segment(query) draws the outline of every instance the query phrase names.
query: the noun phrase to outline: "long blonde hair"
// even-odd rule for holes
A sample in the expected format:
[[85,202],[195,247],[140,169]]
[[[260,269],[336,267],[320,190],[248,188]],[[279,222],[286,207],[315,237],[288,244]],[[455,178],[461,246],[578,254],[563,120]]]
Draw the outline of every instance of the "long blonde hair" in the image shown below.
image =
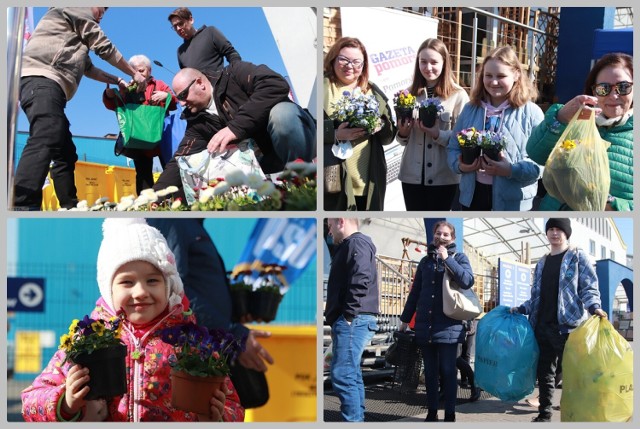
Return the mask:
[[485,66],[489,60],[494,60],[499,61],[506,65],[519,75],[512,88],[507,95],[507,99],[512,107],[516,108],[525,105],[527,102],[536,100],[538,96],[538,91],[526,74],[512,47],[508,46],[496,47],[488,53],[483,62],[480,70],[477,75],[475,84],[471,91],[470,98],[470,103],[479,107],[482,101],[489,101],[489,95],[485,90],[483,81]]

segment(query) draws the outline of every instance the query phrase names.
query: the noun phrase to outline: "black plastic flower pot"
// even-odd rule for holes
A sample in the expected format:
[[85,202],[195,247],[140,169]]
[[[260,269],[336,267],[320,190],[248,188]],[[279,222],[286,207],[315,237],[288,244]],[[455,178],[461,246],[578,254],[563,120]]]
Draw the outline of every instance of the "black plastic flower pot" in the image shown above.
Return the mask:
[[497,148],[483,148],[481,152],[492,160],[497,161],[501,160],[500,159],[500,152],[501,150]]
[[90,400],[113,397],[125,394],[127,390],[126,361],[127,348],[123,345],[116,345],[107,348],[96,350],[89,354],[85,353],[78,355],[73,359],[74,363],[81,365],[89,369],[89,375],[90,379],[88,383],[90,390],[84,400]]
[[251,291],[247,289],[231,289],[232,309],[233,320],[237,322],[241,321],[242,317],[247,315],[250,311],[250,299]]
[[419,118],[424,126],[427,128],[433,127],[437,118],[437,111],[430,109],[421,107],[419,110]]
[[467,164],[471,164],[480,156],[481,152],[481,148],[478,146],[461,146],[462,163]]
[[412,108],[402,107],[395,107],[396,117],[396,118],[398,122],[399,123],[404,120],[409,120],[413,118],[413,110]]
[[263,291],[258,289],[258,290],[252,292],[251,299],[250,312],[253,320],[266,322],[270,322],[275,319],[279,304],[282,298],[282,295],[269,291]]

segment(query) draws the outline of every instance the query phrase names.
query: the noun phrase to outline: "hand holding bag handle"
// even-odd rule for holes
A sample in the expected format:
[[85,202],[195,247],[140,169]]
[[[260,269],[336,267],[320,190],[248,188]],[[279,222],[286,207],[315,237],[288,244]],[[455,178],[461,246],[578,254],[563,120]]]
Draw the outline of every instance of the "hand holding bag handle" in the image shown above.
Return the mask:
[[483,312],[478,298],[472,288],[466,289],[461,288],[453,279],[452,275],[447,267],[444,271],[442,289],[443,287],[443,310],[445,315],[456,320],[469,320],[477,317]]

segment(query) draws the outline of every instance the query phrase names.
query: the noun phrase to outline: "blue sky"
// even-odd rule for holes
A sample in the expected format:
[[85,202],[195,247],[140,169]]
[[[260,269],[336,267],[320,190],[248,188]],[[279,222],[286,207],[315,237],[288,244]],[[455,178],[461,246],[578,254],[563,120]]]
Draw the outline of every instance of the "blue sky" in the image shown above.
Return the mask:
[[[104,32],[127,59],[136,54],[144,54],[152,60],[158,60],[168,69],[174,72],[179,70],[176,51],[183,40],[171,28],[167,17],[177,6],[172,7],[112,7],[108,9],[101,23]],[[197,29],[203,25],[216,26],[234,46],[244,60],[259,64],[265,64],[283,76],[287,74],[275,41],[265,17],[262,8],[193,7],[194,25]],[[67,104],[66,113],[71,125],[71,134],[85,136],[102,136],[108,133],[117,133],[118,129],[115,113],[106,109],[102,103],[102,93],[106,85],[85,77],[81,82],[77,93]],[[126,75],[91,53],[92,60],[97,67],[124,78],[129,79]],[[152,75],[170,85],[174,75],[163,68],[152,64]],[[23,112],[19,110],[17,131],[28,131],[28,122]],[[46,12],[47,8],[34,8],[35,24]]]
[[614,221],[624,241],[627,245],[627,254],[632,255],[634,254],[633,247],[633,219],[629,217],[624,218],[613,218]]

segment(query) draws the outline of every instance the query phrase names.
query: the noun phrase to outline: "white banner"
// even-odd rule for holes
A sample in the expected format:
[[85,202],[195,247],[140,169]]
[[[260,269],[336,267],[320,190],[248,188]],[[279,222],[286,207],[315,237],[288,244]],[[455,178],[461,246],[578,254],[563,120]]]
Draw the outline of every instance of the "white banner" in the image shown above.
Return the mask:
[[410,86],[413,76],[413,70],[418,49],[424,40],[437,37],[437,20],[432,18],[383,7],[366,8],[362,7],[340,7],[341,17],[342,33],[343,37],[356,37],[365,45],[369,59],[369,80],[378,85],[389,98],[391,104],[395,93]]

